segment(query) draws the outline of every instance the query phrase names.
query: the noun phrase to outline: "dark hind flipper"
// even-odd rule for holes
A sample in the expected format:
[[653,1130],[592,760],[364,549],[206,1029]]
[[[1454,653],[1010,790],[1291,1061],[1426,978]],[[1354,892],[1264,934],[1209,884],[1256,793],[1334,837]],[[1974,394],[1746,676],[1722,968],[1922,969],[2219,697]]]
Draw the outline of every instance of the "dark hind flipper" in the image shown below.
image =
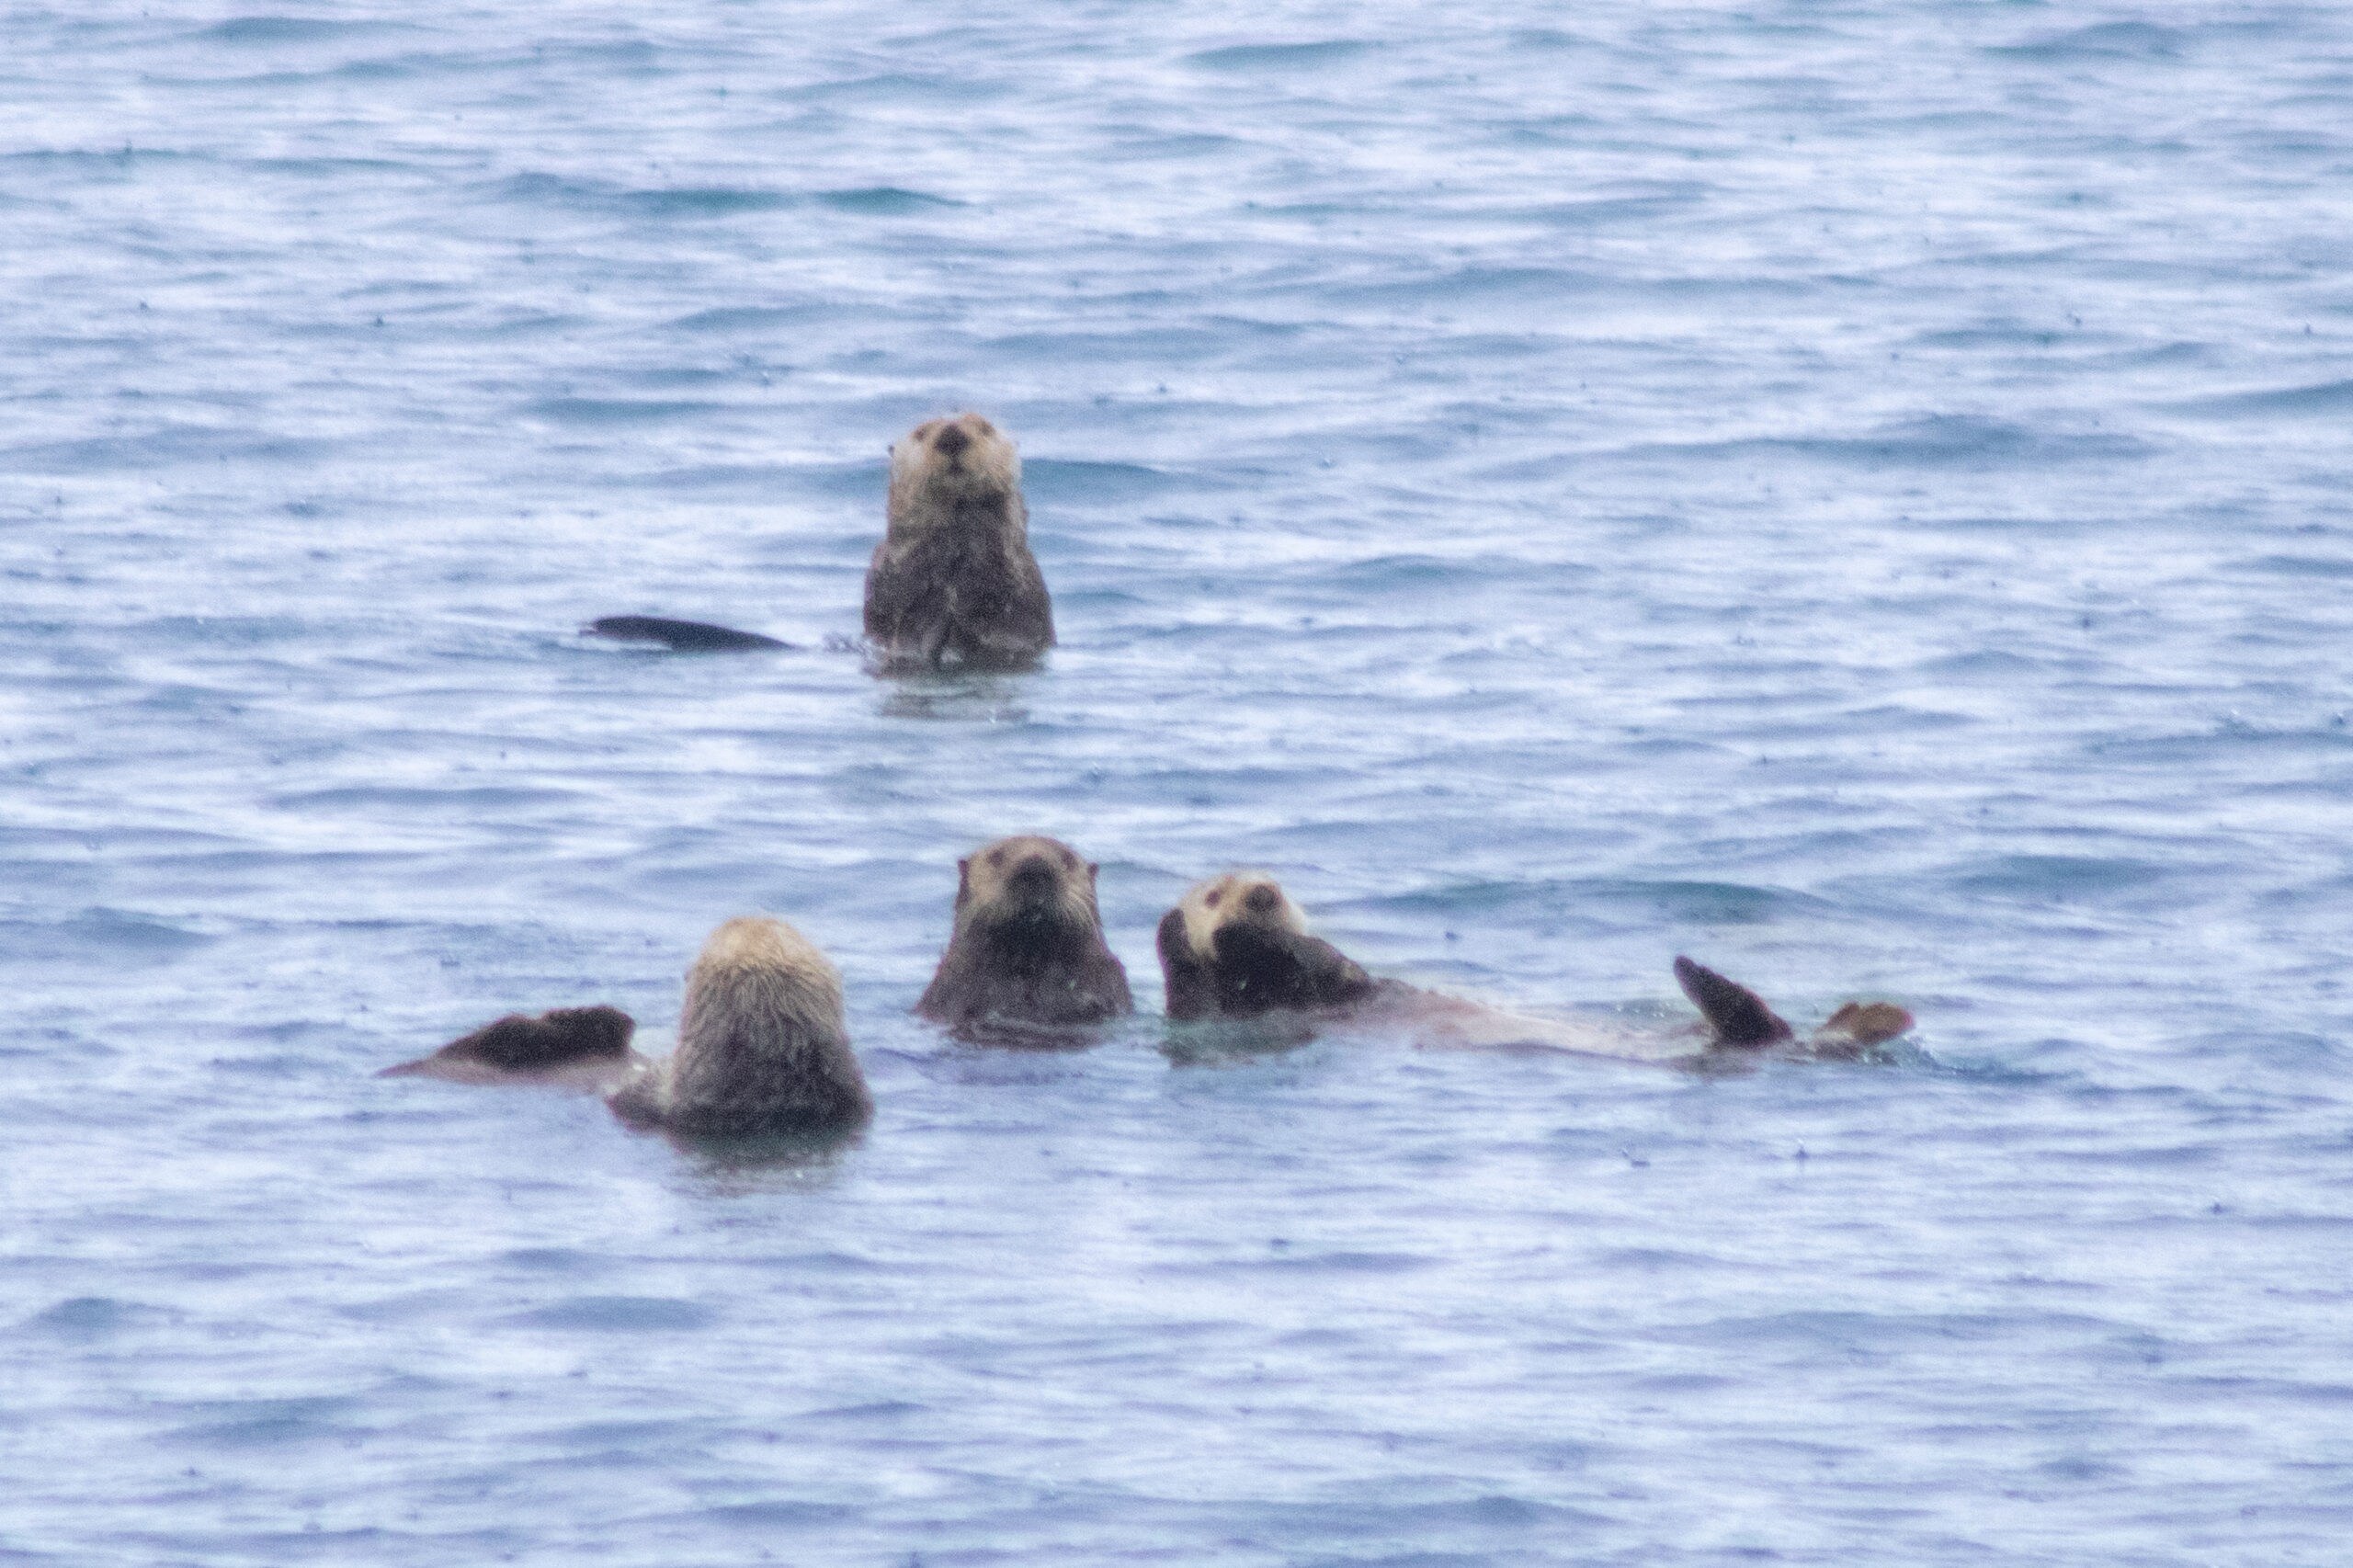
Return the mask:
[[1340,1006],[1362,999],[1376,988],[1367,972],[1326,941],[1293,931],[1234,923],[1219,928],[1214,936],[1215,980],[1222,1012],[1232,1017],[1251,1017],[1275,1008],[1302,1009]]
[[1828,1057],[1851,1057],[1902,1035],[1914,1026],[1913,1015],[1899,1006],[1884,1002],[1863,1003],[1848,1002],[1836,1010],[1815,1032],[1809,1043],[1817,1053]]
[[696,653],[791,649],[792,645],[772,638],[705,623],[642,616],[617,616],[599,619],[582,629],[583,634],[625,641],[660,642],[674,651]]
[[475,1082],[551,1074],[584,1064],[609,1062],[617,1068],[629,1063],[635,1021],[627,1014],[609,1006],[552,1010],[535,1018],[511,1014],[453,1041],[424,1059],[383,1070],[378,1076],[425,1075]]
[[1756,993],[1680,955],[1675,960],[1674,972],[1685,994],[1704,1016],[1715,1036],[1714,1044],[1741,1047],[1762,1047],[1794,1038],[1790,1027],[1772,1012]]

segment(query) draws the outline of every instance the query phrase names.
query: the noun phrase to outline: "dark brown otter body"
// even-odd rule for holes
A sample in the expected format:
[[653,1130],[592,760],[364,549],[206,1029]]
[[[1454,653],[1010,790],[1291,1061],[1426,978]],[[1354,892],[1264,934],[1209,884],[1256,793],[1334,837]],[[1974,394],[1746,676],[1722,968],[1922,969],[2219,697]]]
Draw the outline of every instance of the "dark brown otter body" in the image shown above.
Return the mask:
[[867,581],[863,628],[877,657],[886,668],[956,666],[1015,669],[1029,666],[1055,642],[1051,602],[1043,578],[1027,542],[1027,510],[1020,488],[1020,461],[1011,443],[981,415],[969,413],[919,426],[892,447],[886,536],[875,551]]
[[1095,890],[1096,868],[1059,841],[1040,835],[999,839],[961,862],[952,938],[915,1011],[968,1036],[1000,1043],[1049,1043],[1024,1038],[1029,1031],[1081,1028],[1131,1013],[1132,1001],[1123,967],[1104,943]]

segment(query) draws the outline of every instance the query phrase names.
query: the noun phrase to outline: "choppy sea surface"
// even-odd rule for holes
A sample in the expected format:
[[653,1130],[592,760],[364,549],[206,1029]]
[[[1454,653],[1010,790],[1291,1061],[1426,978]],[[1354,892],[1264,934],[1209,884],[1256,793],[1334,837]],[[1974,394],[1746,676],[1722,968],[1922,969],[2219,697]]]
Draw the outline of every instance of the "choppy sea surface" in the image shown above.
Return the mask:
[[[511,5],[17,6],[0,25],[0,984],[6,984],[0,1560],[34,1563],[1634,1564],[2333,1564],[2353,1535],[2353,17],[2324,3],[1321,6]],[[1677,951],[1750,981],[1802,1023],[1858,994],[1900,1000],[1921,1025],[1893,1062],[1717,1075],[1349,1038],[1257,1051],[1164,1022],[1152,925],[1191,880],[1240,862],[1276,870],[1332,937],[1377,971],[1538,1012],[1672,1021]],[[785,915],[836,959],[880,1116],[856,1143],[795,1159],[688,1149],[621,1130],[594,1099],[370,1076],[509,1009],[614,1001],[664,1050],[685,965],[712,925],[752,909]],[[1034,676],[880,681],[848,651],[894,436],[966,406],[1016,436],[1063,642]],[[946,938],[958,855],[1032,830],[1086,852],[1143,1010],[1093,1051],[1029,1054],[957,1045],[907,1014]],[[801,645],[760,656],[676,657],[580,640],[583,620],[627,611],[726,621]]]

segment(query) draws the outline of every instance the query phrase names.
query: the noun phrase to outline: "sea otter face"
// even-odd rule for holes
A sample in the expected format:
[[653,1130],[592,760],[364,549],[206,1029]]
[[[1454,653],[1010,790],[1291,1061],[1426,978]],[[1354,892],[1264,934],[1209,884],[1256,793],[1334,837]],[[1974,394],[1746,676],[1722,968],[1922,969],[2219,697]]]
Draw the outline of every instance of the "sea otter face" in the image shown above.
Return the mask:
[[1164,918],[1157,937],[1170,1018],[1180,1020],[1208,1017],[1253,1017],[1270,1011],[1336,1008],[1359,1001],[1375,986],[1364,971],[1329,944],[1308,934],[1304,916],[1274,879],[1262,872],[1235,871],[1198,883]]
[[1309,930],[1306,917],[1270,874],[1238,869],[1198,883],[1184,895],[1177,907],[1183,915],[1187,942],[1196,958],[1205,962],[1213,961],[1215,935],[1220,928],[1236,924],[1305,936]]
[[926,521],[938,508],[951,511],[958,503],[995,502],[1018,493],[1021,472],[1020,460],[1012,442],[979,414],[969,412],[925,422],[891,448],[890,515],[894,520]]
[[960,885],[955,907],[960,926],[978,924],[1009,934],[1054,928],[1096,931],[1100,927],[1095,887],[1097,867],[1082,859],[1071,847],[1050,836],[1022,835],[997,840],[960,863]]

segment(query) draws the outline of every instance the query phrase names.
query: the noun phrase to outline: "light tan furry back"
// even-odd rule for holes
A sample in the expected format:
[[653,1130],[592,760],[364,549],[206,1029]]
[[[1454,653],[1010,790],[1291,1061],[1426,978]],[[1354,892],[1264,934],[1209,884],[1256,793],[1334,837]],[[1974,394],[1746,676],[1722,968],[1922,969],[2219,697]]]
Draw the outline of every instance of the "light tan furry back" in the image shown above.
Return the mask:
[[840,976],[822,952],[781,920],[739,916],[716,929],[688,971],[676,1051],[612,1096],[613,1108],[627,1119],[692,1133],[739,1135],[836,1128],[861,1123],[871,1114],[871,1099],[846,1035]]

